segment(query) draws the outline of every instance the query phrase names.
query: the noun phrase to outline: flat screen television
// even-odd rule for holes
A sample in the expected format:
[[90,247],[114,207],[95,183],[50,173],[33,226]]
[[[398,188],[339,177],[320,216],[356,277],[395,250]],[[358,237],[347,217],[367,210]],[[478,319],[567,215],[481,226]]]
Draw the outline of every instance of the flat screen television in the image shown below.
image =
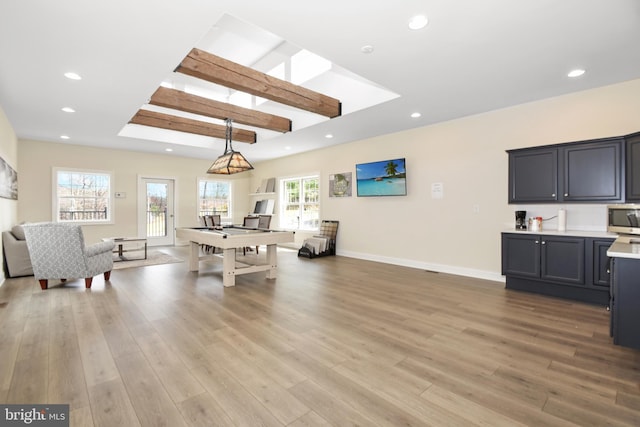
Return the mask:
[[395,159],[366,163],[356,164],[356,184],[358,197],[381,196],[403,196],[407,194],[406,185],[406,170],[404,157]]

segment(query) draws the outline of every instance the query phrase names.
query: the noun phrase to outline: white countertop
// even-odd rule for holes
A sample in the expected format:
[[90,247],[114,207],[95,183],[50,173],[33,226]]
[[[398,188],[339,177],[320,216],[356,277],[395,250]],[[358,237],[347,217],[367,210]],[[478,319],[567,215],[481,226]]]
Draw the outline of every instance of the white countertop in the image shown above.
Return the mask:
[[612,245],[607,252],[607,256],[612,257],[640,259],[640,236],[620,236]]
[[538,235],[546,235],[569,236],[583,237],[602,238],[607,238],[616,239],[619,235],[616,233],[612,233],[605,231],[581,230],[564,230],[566,231],[550,230],[535,231],[523,230],[509,229],[507,230],[503,230],[504,233],[512,233]]
[[534,231],[509,229],[502,232],[505,233],[527,234],[536,235],[546,235],[569,236],[599,238],[609,238],[616,239],[607,251],[607,256],[623,258],[640,259],[640,236],[619,235],[615,233],[604,231],[572,230],[561,231],[555,230],[550,230]]
[[501,231],[504,233],[529,234],[560,236],[593,237],[597,238],[616,239],[607,251],[607,256],[614,258],[625,258],[640,259],[640,236],[619,235],[616,233],[610,233],[606,231],[572,230],[561,231],[555,230],[544,230],[540,231],[518,230],[512,229]]

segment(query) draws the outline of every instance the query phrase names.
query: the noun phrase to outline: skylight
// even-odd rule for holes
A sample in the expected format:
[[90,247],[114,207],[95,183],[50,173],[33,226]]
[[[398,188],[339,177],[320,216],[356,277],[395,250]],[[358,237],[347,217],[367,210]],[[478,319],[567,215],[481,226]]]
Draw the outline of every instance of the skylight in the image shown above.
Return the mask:
[[300,85],[331,70],[331,62],[304,49],[291,57],[291,82]]
[[[272,33],[229,15],[225,15],[194,47],[271,76],[340,100],[342,116],[395,99],[399,95],[359,76],[301,47],[294,45]],[[291,120],[293,132],[328,121],[326,117],[205,81],[183,74],[167,70],[167,76],[160,85],[206,98],[285,117]],[[118,135],[198,147],[206,147],[219,141],[211,137],[127,123]],[[154,105],[145,105],[141,108],[213,123],[220,121],[175,110],[167,111]],[[250,128],[257,133],[257,142],[267,141],[283,135],[279,132],[258,128]],[[249,148],[253,151],[260,150],[263,144],[255,144]]]

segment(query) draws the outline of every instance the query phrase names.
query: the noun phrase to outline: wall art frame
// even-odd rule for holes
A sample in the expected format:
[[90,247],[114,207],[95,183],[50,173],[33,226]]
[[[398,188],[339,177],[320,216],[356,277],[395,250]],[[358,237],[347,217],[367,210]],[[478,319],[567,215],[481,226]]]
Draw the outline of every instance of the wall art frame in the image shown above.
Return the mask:
[[0,197],[8,199],[17,200],[18,198],[18,183],[17,172],[0,156]]

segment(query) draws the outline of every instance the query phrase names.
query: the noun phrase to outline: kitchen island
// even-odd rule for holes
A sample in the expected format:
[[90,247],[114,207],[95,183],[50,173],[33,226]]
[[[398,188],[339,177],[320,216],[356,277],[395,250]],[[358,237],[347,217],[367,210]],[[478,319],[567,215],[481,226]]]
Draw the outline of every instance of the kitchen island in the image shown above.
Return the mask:
[[607,255],[612,258],[611,265],[611,282],[610,305],[611,315],[610,334],[613,338],[614,344],[633,348],[640,349],[640,237],[620,236],[607,251]]

